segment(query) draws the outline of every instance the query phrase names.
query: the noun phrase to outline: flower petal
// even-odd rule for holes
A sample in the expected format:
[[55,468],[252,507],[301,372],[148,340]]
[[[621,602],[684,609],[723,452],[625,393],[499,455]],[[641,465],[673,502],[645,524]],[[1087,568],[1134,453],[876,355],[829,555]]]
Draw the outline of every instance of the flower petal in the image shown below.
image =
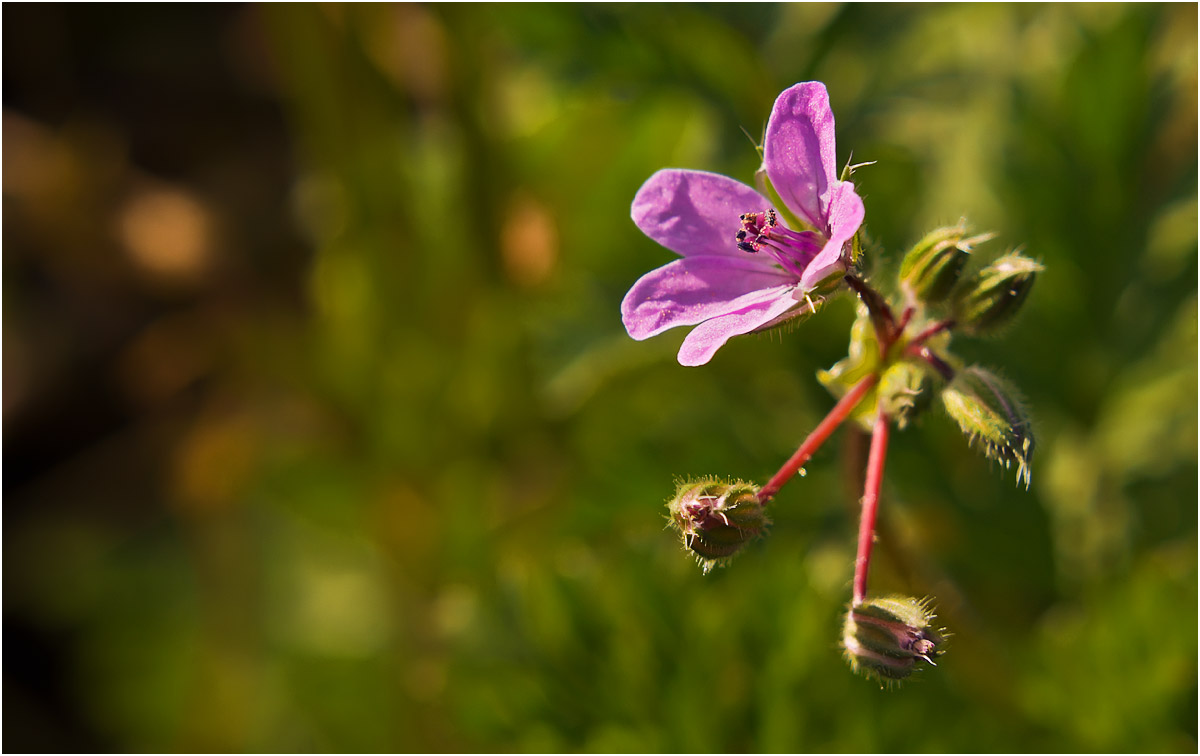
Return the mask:
[[843,245],[852,238],[862,224],[865,214],[865,209],[862,199],[858,196],[852,182],[836,182],[830,196],[829,211],[830,238],[822,250],[807,266],[801,279],[802,291],[809,291],[839,268],[845,269],[842,260]]
[[769,201],[751,187],[723,175],[699,171],[668,169],[653,174],[640,188],[633,201],[631,215],[635,223],[647,236],[680,255],[742,255],[736,246],[735,235],[740,227],[740,213],[762,211],[770,206]]
[[693,325],[715,317],[737,311],[746,305],[795,287],[796,278],[767,263],[767,256],[738,258],[709,255],[679,259],[643,275],[627,293],[622,303],[622,319],[631,337],[640,341],[673,327]]
[[707,363],[719,348],[734,336],[749,333],[768,323],[790,309],[800,304],[794,297],[790,288],[773,293],[734,312],[705,321],[692,330],[685,339],[678,353],[679,364],[686,366],[698,366]]
[[829,194],[836,180],[835,125],[825,86],[818,81],[797,84],[781,93],[775,103],[768,123],[764,141],[763,165],[775,190],[790,209],[812,224],[819,231],[824,233]]

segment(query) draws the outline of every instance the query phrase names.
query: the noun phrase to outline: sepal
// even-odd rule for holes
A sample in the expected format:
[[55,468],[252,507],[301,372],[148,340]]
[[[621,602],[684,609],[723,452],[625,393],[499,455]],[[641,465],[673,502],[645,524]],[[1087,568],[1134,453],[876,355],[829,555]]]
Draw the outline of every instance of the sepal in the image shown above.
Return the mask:
[[883,374],[878,387],[878,409],[894,419],[899,429],[903,429],[930,406],[937,379],[926,366],[908,360],[892,364]]

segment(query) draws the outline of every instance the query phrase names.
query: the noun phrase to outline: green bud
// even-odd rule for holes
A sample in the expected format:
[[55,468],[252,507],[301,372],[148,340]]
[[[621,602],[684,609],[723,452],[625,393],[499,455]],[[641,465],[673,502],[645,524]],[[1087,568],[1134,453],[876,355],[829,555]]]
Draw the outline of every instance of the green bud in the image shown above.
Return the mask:
[[955,318],[962,330],[974,336],[993,332],[1012,321],[1031,289],[1037,274],[1045,268],[1040,263],[1016,253],[1011,253],[996,260],[958,288],[955,301]]
[[942,300],[952,291],[960,276],[973,245],[992,238],[992,233],[965,238],[967,229],[964,224],[958,226],[935,229],[914,245],[902,260],[899,276],[900,283],[910,295],[926,302],[934,303]]
[[710,477],[678,483],[676,495],[668,503],[669,521],[681,534],[685,548],[694,553],[704,572],[708,573],[713,567],[727,562],[747,543],[762,535],[770,523],[764,507],[757,497],[759,486],[741,481],[729,482]]
[[935,379],[927,368],[920,364],[905,361],[894,364],[885,371],[877,388],[879,400],[878,408],[894,418],[898,428],[903,429],[931,404]]
[[1030,417],[1011,384],[979,366],[972,366],[957,372],[955,378],[942,392],[942,400],[948,414],[957,422],[972,444],[981,447],[987,457],[1002,462],[1007,468],[1014,462],[1018,463],[1017,480],[1029,486],[1031,475],[1030,462],[1035,446]]
[[945,629],[934,629],[932,623],[936,616],[930,609],[929,601],[900,596],[870,599],[850,609],[844,623],[842,644],[846,658],[854,671],[889,684],[907,678],[921,660],[936,667],[934,660],[944,652],[941,648],[945,638]]

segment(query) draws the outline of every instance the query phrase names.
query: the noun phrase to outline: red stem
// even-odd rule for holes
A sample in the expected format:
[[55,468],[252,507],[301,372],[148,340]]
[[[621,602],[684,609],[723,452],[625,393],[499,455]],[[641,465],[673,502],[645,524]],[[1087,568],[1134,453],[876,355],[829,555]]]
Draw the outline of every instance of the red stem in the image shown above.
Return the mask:
[[850,414],[862,399],[878,380],[878,375],[873,373],[863,378],[846,394],[840,400],[822,421],[808,436],[793,455],[773,477],[760,489],[757,496],[760,502],[765,503],[771,500],[781,487],[797,473],[836,429]]
[[869,566],[874,540],[879,498],[885,463],[890,430],[890,421],[886,414],[881,411],[877,416],[871,440],[862,506],[853,590],[853,605],[858,607],[865,599]]
[[909,345],[918,345],[923,344],[926,340],[943,331],[954,327],[955,321],[953,319],[940,321],[930,326],[910,340]]
[[914,306],[908,306],[903,312],[900,319],[896,324],[890,337],[890,341],[893,343],[899,339],[910,322],[915,312]]
[[955,369],[939,357],[928,346],[922,345],[910,345],[906,350],[906,354],[914,355],[923,359],[942,375],[946,381],[952,381],[955,375]]
[[852,275],[846,275],[844,279],[851,289],[857,293],[869,312],[880,344],[881,356],[885,355],[894,338],[893,334],[898,334],[895,317],[883,296],[863,281]]

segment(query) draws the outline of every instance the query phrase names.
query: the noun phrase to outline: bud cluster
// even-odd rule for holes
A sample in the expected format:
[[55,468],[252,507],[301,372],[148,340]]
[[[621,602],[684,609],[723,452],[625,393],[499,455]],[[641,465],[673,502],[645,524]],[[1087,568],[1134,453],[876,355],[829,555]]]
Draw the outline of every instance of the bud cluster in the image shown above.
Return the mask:
[[1012,385],[980,367],[963,368],[949,350],[953,333],[976,336],[991,335],[1013,321],[1043,265],[1018,253],[1008,253],[974,272],[967,270],[974,247],[992,238],[990,233],[971,235],[965,223],[930,231],[907,252],[900,264],[896,281],[899,301],[889,302],[862,282],[854,287],[862,299],[859,315],[852,327],[848,356],[827,371],[818,372],[818,378],[835,396],[842,396],[858,381],[870,373],[879,376],[879,382],[853,416],[869,428],[880,412],[902,429],[914,421],[940,397],[943,408],[959,425],[972,444],[1007,467],[1016,462],[1018,480],[1029,486],[1031,458],[1035,445],[1029,417]]

